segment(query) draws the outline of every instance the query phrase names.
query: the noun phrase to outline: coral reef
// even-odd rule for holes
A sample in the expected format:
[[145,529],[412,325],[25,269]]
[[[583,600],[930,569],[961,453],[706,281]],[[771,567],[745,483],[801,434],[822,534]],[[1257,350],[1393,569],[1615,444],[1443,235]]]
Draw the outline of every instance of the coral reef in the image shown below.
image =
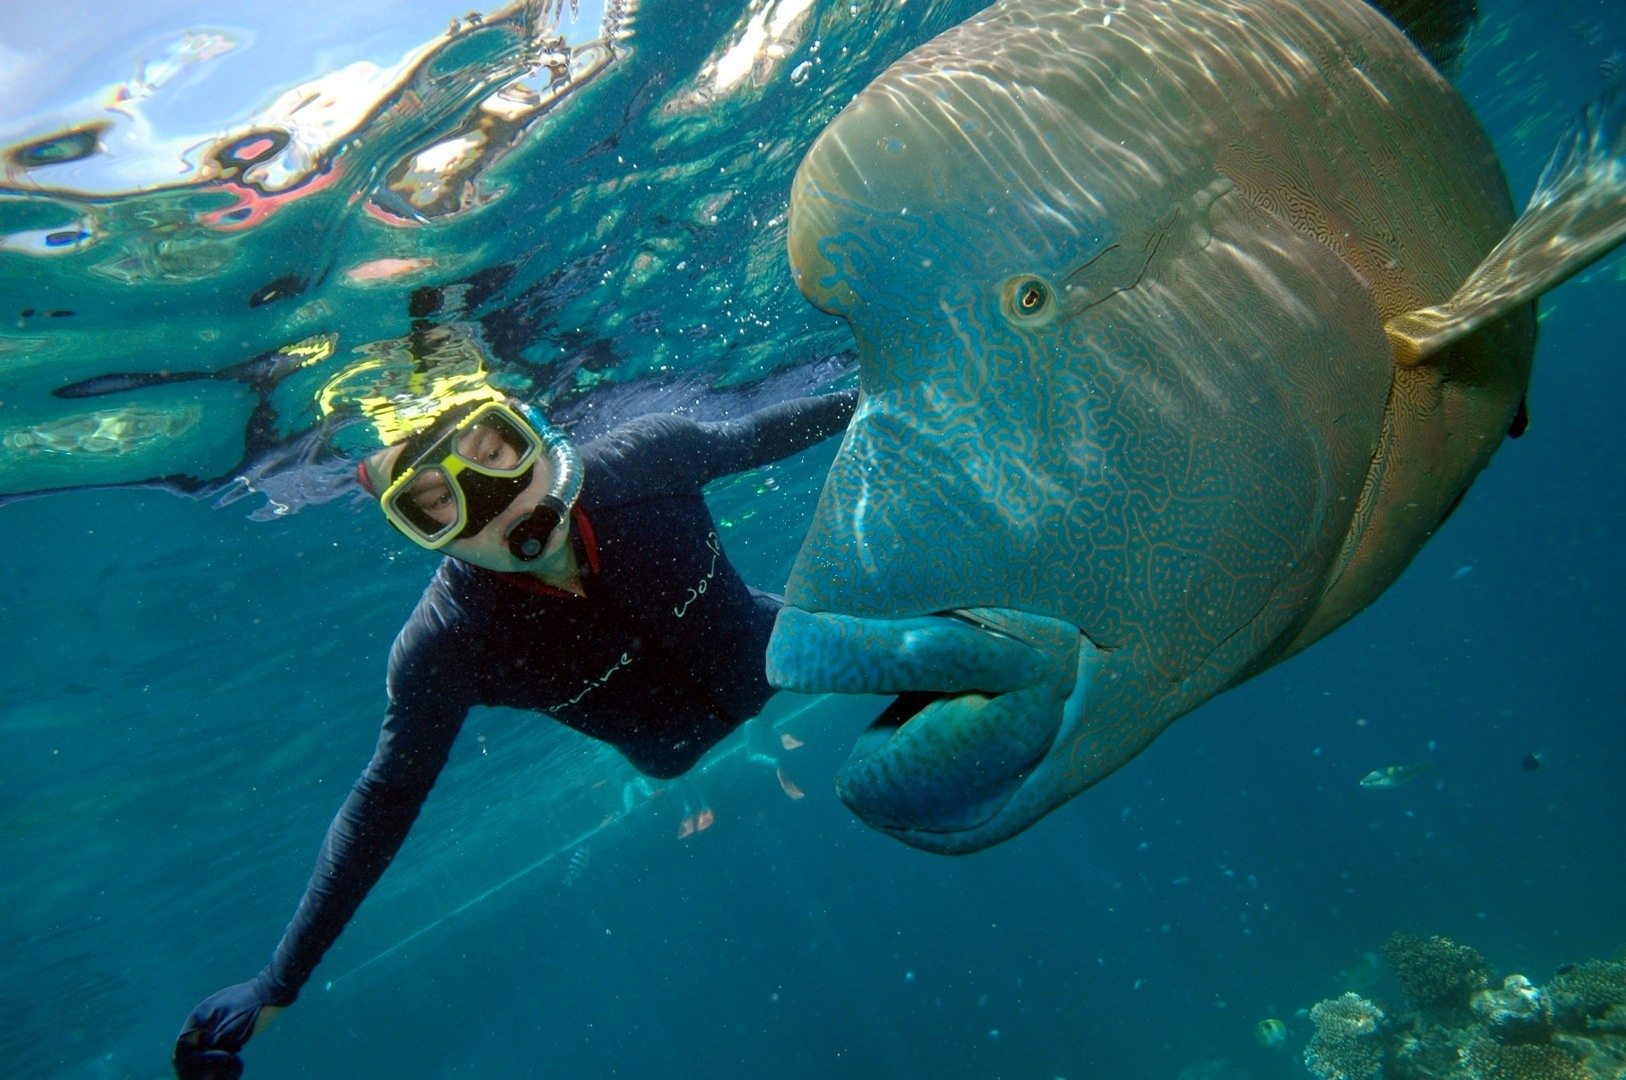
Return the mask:
[[1555,1011],[1566,1024],[1611,1031],[1617,1034],[1626,1033],[1626,963],[1597,960],[1562,967],[1548,986]]
[[1590,1072],[1575,1059],[1556,1046],[1528,1044],[1502,1045],[1490,1039],[1477,1039],[1468,1045],[1464,1056],[1465,1076],[1478,1080],[1593,1080]]
[[1385,1051],[1378,1035],[1386,1016],[1379,1008],[1354,992],[1347,992],[1340,997],[1319,1002],[1309,1012],[1316,1028],[1304,1055],[1306,1067],[1321,1080],[1374,1080],[1381,1075]]
[[1476,993],[1471,1000],[1472,1011],[1478,1020],[1492,1030],[1500,1042],[1531,1042],[1543,1040],[1550,1034],[1554,1013],[1551,997],[1521,974],[1507,976],[1500,988],[1487,988]]
[[1406,1006],[1372,1001],[1351,992],[1320,1002],[1308,1011],[1316,1029],[1304,1053],[1305,1066],[1320,1080],[1626,1080],[1626,960],[1593,960],[1562,966],[1550,981],[1540,987],[1522,974],[1510,974],[1496,983],[1482,954],[1442,937],[1425,938],[1395,934],[1381,950],[1406,998]]
[[1395,932],[1379,950],[1395,974],[1413,1008],[1426,1017],[1441,1022],[1461,1023],[1469,1009],[1472,997],[1489,985],[1489,970],[1484,957],[1477,951],[1440,936],[1425,938]]

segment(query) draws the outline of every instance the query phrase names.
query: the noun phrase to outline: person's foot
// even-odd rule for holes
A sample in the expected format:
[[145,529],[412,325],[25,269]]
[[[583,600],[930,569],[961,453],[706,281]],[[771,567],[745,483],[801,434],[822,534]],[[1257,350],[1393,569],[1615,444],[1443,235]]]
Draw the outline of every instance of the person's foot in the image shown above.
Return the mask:
[[800,800],[806,795],[797,784],[791,780],[781,762],[778,750],[789,751],[802,747],[802,741],[788,733],[778,733],[776,747],[773,743],[775,733],[763,724],[763,730],[752,732],[752,750],[748,761],[772,770],[781,789],[791,800]]
[[693,813],[686,813],[679,827],[678,838],[683,839],[699,832],[703,832],[714,824],[715,818],[713,811],[707,806]]
[[782,766],[776,769],[776,777],[781,788],[787,797],[794,801],[804,798],[805,794],[787,775]]

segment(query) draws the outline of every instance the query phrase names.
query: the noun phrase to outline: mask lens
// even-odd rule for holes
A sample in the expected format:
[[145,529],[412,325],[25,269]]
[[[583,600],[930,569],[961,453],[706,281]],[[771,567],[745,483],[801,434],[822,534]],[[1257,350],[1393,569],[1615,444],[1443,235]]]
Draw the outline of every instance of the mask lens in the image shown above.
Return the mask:
[[391,500],[391,506],[396,516],[407,524],[423,539],[432,542],[455,529],[463,512],[459,491],[446,470],[439,466],[430,466],[419,471]]
[[434,548],[454,538],[461,539],[478,533],[507,508],[529,485],[533,468],[542,451],[541,437],[505,405],[491,404],[480,407],[449,430],[442,428],[438,435],[425,432],[418,446],[408,445],[402,456],[406,464],[395,471],[400,478],[381,498],[387,516],[422,545]]
[[465,464],[490,475],[511,476],[530,467],[539,452],[539,441],[528,429],[518,426],[512,417],[501,411],[491,410],[476,418],[458,437],[454,452]]

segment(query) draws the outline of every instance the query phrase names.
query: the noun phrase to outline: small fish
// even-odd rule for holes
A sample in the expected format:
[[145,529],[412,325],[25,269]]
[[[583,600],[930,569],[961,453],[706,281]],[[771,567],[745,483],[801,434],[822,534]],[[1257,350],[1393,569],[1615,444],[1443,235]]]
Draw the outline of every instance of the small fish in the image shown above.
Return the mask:
[[1360,786],[1368,788],[1396,788],[1411,782],[1427,768],[1426,762],[1412,765],[1391,765],[1371,772],[1361,779]]
[[571,886],[578,881],[587,868],[591,860],[590,848],[583,846],[575,850],[571,855],[562,876],[562,883],[566,886]]
[[781,746],[787,751],[796,749],[804,745],[804,743],[789,733],[780,733]]
[[302,294],[308,286],[308,280],[297,274],[287,274],[268,283],[255,292],[248,300],[248,307],[255,308],[282,299]]
[[1535,771],[1541,768],[1544,763],[1544,752],[1540,751],[1536,751],[1525,754],[1522,758],[1521,761],[1522,768],[1527,771]]

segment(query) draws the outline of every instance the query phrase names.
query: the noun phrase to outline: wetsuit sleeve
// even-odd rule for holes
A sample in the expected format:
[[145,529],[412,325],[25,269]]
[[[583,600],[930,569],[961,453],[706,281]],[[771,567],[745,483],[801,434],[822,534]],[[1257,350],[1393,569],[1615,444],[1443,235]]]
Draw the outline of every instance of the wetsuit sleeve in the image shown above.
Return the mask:
[[390,703],[374,755],[330,826],[302,900],[268,966],[259,976],[269,1001],[281,1005],[292,1003],[316,966],[401,847],[444,764],[469,707],[445,684],[430,678],[434,671],[414,672],[413,649],[404,647],[411,629],[411,623],[391,658]]
[[857,400],[857,390],[847,390],[820,396],[795,399],[762,409],[736,420],[699,423],[699,464],[702,484],[718,477],[740,472],[789,457],[843,430],[851,419]]

